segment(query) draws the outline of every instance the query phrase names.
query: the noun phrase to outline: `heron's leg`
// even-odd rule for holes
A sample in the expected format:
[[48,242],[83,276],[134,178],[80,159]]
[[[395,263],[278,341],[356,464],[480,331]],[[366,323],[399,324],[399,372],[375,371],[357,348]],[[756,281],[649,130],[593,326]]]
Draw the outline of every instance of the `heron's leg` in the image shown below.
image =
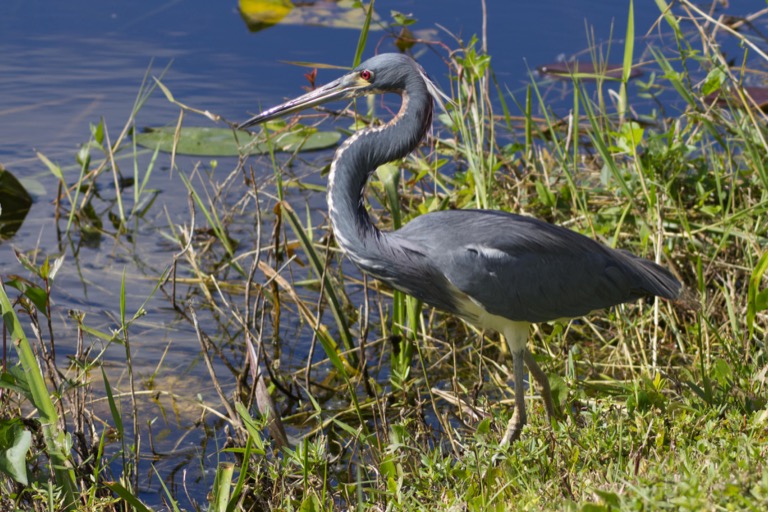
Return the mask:
[[512,417],[509,421],[504,435],[501,441],[501,445],[516,441],[518,439],[527,420],[525,405],[524,376],[525,371],[524,360],[524,350],[520,350],[512,354],[513,358],[513,369],[515,389],[515,409]]
[[539,366],[532,355],[529,350],[525,349],[524,354],[525,362],[532,377],[533,377],[540,389],[540,393],[542,397],[550,422],[558,417],[555,412],[549,381],[546,375]]
[[513,373],[515,388],[515,409],[513,415],[508,424],[504,435],[501,441],[502,445],[515,441],[519,438],[527,419],[525,404],[524,377],[525,377],[525,354],[527,350],[527,341],[530,324],[526,322],[517,322],[511,321],[505,327],[503,334],[512,354],[513,360]]

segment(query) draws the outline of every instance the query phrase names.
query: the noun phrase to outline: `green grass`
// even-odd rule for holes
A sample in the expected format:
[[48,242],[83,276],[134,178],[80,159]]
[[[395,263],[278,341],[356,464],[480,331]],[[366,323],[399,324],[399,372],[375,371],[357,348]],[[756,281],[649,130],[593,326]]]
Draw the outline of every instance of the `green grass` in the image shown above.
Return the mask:
[[[631,2],[624,46],[589,51],[597,70],[613,52],[623,55],[621,79],[594,84],[577,75],[568,83],[570,115],[562,119],[545,99],[552,82],[537,78],[518,92],[497,81],[481,40],[457,41],[449,67],[452,102],[437,118],[434,136],[397,169],[383,169],[368,187],[378,221],[387,230],[426,212],[449,208],[487,207],[527,213],[655,260],[677,273],[701,305],[700,311],[656,301],[625,305],[572,322],[536,326],[531,341],[535,356],[550,378],[565,419],[550,426],[538,397],[530,396],[529,422],[520,441],[506,448],[497,445],[513,404],[509,355],[494,333],[480,333],[457,320],[419,305],[354,272],[329,238],[329,227],[287,190],[313,190],[292,177],[294,168],[306,166],[299,154],[238,161],[221,183],[199,168],[185,169],[173,154],[170,165],[190,197],[189,221],[158,226],[177,251],[157,273],[157,294],[167,298],[171,316],[194,331],[218,402],[205,403],[182,392],[155,389],[152,379],[167,369],[164,357],[149,379],[130,371],[128,382],[113,382],[104,369],[106,347],[118,343],[130,370],[137,339],[132,333],[149,302],[132,312],[127,309],[130,280],[124,278],[111,332],[90,326],[83,312],[71,313],[78,336],[98,349],[91,353],[81,346],[69,362],[55,360],[50,260],[19,254],[31,277],[2,280],[19,293],[13,305],[2,297],[3,319],[24,371],[11,364],[0,380],[0,448],[18,447],[0,456],[0,509],[56,510],[75,499],[84,510],[142,509],[140,462],[154,444],[150,418],[141,417],[143,396],[162,392],[200,413],[199,435],[216,446],[215,457],[200,461],[211,474],[196,483],[210,503],[190,503],[182,490],[158,474],[168,509],[276,510],[765,510],[768,506],[768,436],[766,326],[768,151],[766,117],[739,89],[753,61],[747,52],[742,67],[727,67],[699,17],[693,33],[665,10],[666,47],[656,40],[636,41]],[[51,160],[40,158],[62,184],[55,216],[77,237],[112,224],[117,241],[131,233],[139,219],[158,209],[148,179],[163,154],[142,155],[126,141],[132,120],[113,144],[102,121],[94,126],[73,184]],[[118,160],[132,158],[133,196],[118,185],[108,210],[97,213],[93,191],[103,179],[119,184]],[[310,364],[291,355],[296,340],[311,340],[310,352],[325,356]],[[256,227],[251,243],[237,224],[250,210]],[[109,411],[104,423],[87,414],[103,398]],[[648,71],[640,81],[629,82],[630,71],[641,58]],[[13,309],[37,326],[27,341]],[[145,79],[132,119],[151,90]],[[357,123],[377,123],[373,106]],[[674,118],[653,106],[678,105]],[[361,56],[369,35],[363,30],[355,59]],[[180,105],[179,124],[196,110]],[[716,103],[705,94],[719,91],[725,101]],[[398,14],[401,27],[412,23]],[[90,161],[96,148],[102,159]]]

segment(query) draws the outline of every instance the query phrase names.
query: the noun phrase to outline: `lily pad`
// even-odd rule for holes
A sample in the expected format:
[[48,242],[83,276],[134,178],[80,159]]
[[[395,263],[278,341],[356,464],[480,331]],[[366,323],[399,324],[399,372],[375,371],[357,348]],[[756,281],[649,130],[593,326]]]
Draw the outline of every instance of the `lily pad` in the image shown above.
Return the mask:
[[238,4],[241,15],[251,31],[255,32],[271,26],[278,23],[293,10],[294,6],[290,0],[239,0]]
[[[341,137],[339,132],[322,132],[310,127],[300,125],[288,131],[272,133],[269,144],[263,136],[251,134],[245,131],[237,131],[237,140],[229,128],[185,127],[180,129],[176,152],[181,155],[218,157],[235,156],[242,154],[261,154],[268,153],[271,146],[274,150],[290,152],[297,151],[309,151],[323,149],[336,145]],[[137,144],[152,149],[158,148],[165,153],[173,150],[176,131],[175,127],[150,127],[135,136]]]
[[[250,30],[255,32],[279,23],[283,25],[318,26],[333,28],[344,28],[358,30],[363,25],[366,15],[365,10],[360,8],[359,3],[353,0],[341,0],[317,2],[299,2],[295,4],[289,0],[238,0],[239,13]],[[374,11],[370,31],[379,30],[380,18]]]

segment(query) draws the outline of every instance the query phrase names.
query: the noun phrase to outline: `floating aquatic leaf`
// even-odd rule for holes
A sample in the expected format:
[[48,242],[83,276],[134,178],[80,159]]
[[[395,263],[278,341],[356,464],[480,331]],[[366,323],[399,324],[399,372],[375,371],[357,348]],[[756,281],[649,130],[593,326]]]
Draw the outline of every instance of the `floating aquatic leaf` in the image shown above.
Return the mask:
[[[258,31],[278,23],[285,25],[320,26],[334,28],[347,28],[358,30],[363,25],[366,15],[365,11],[354,1],[345,0],[330,2],[306,2],[296,6],[288,0],[239,0],[238,5],[241,16],[251,31]],[[371,30],[380,30],[378,23],[380,19],[378,15],[374,13],[372,19]]]
[[[555,63],[541,66],[537,68],[539,73],[559,78],[570,79],[572,76],[582,81],[587,80],[607,79],[621,80],[623,75],[623,66],[618,64],[607,64],[596,66],[592,63],[581,62],[577,61]],[[638,68],[632,68],[629,77],[630,79],[640,77],[644,72]]]
[[282,20],[293,10],[294,6],[290,0],[239,0],[238,4],[240,13],[243,19],[251,31],[255,32],[271,26],[278,23]]
[[[283,133],[274,133],[268,143],[263,136],[253,135],[244,131],[237,131],[237,141],[232,130],[226,128],[184,127],[180,129],[176,150],[176,154],[195,156],[237,156],[242,153],[255,154],[269,153],[270,146],[279,151],[310,151],[332,147],[339,141],[341,134],[337,132],[320,132],[313,128],[299,125],[297,127]],[[153,149],[157,148],[161,151],[168,152],[173,151],[176,132],[175,127],[161,127],[157,128],[145,128],[144,132],[135,135],[137,144]]]

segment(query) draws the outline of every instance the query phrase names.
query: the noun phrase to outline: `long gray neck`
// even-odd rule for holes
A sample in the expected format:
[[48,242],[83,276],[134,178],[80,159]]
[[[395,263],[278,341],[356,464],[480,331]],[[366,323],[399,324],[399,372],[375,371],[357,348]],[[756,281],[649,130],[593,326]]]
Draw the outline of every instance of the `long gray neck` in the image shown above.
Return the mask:
[[383,278],[381,268],[393,260],[392,252],[386,243],[385,236],[373,224],[367,212],[364,201],[365,186],[369,177],[379,166],[391,161],[401,159],[415,149],[431,125],[432,111],[432,99],[423,81],[418,76],[407,82],[401,93],[402,103],[399,113],[388,123],[382,127],[370,128],[354,134],[337,150],[330,172],[327,199],[330,217],[335,237],[339,245],[359,267],[377,277]]

